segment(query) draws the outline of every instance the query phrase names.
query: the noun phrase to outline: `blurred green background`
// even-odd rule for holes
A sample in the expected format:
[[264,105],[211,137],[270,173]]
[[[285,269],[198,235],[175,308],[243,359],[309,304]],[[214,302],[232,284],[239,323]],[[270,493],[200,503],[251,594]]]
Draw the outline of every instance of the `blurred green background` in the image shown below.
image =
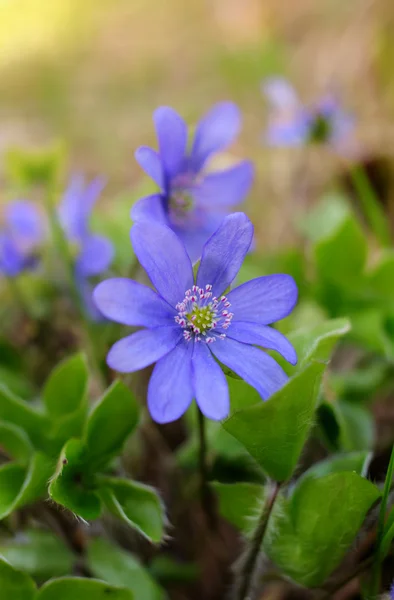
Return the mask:
[[[78,169],[90,175],[101,173],[109,177],[106,199],[114,199],[121,191],[137,189],[145,177],[134,161],[133,152],[141,144],[155,144],[151,114],[159,104],[173,105],[192,125],[216,100],[231,99],[239,103],[244,115],[244,128],[234,150],[236,157],[252,157],[257,167],[256,182],[248,209],[256,224],[261,244],[275,247],[291,239],[292,222],[306,203],[298,198],[306,193],[299,182],[308,171],[308,205],[330,178],[333,166],[329,160],[305,163],[298,153],[281,150],[267,150],[260,141],[268,112],[260,91],[260,82],[265,76],[278,73],[288,76],[305,100],[313,99],[327,89],[334,89],[358,118],[358,134],[364,153],[372,154],[383,147],[390,154],[394,94],[392,71],[394,53],[394,5],[387,1],[355,0],[345,3],[335,0],[299,0],[290,4],[285,0],[82,0],[0,0],[0,152],[13,145],[40,146],[56,140],[65,140],[69,151],[70,169]],[[3,161],[0,160],[0,179],[4,183]]]

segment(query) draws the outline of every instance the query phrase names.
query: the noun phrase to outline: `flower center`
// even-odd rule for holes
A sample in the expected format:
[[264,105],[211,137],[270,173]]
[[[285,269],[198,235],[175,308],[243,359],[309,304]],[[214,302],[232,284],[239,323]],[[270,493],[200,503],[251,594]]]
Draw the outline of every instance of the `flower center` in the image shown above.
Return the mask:
[[230,304],[226,296],[217,297],[213,297],[212,292],[212,285],[207,284],[204,289],[195,285],[190,289],[185,292],[185,297],[182,302],[178,303],[176,307],[178,314],[174,320],[182,327],[184,338],[188,341],[193,340],[198,342],[203,341],[207,343],[215,342],[217,338],[222,339],[226,338],[225,330],[227,330],[233,317],[233,313],[229,312]]
[[191,211],[193,209],[194,205],[193,197],[187,189],[175,188],[172,192],[169,201],[169,206],[170,210],[180,217]]
[[318,113],[314,116],[314,120],[312,122],[309,136],[311,141],[317,143],[322,143],[326,142],[329,138],[332,132],[332,123],[330,119],[326,115]]

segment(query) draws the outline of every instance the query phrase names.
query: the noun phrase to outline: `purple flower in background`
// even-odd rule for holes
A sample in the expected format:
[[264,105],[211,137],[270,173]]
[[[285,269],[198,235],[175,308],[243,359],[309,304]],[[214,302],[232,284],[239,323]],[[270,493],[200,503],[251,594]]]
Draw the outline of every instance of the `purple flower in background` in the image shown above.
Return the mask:
[[274,146],[298,146],[309,143],[328,143],[340,151],[344,149],[349,141],[351,134],[354,129],[354,118],[343,110],[338,101],[332,96],[325,96],[312,106],[306,106],[301,103],[294,89],[286,80],[279,78],[272,78],[265,81],[262,86],[263,92],[271,106],[270,121],[265,133],[265,139],[268,144]]
[[15,277],[25,270],[33,269],[37,264],[36,250],[43,239],[45,233],[43,224],[39,213],[36,207],[31,203],[27,201],[13,201],[5,207],[4,225],[0,233],[0,271],[8,277]]
[[99,309],[107,318],[126,325],[144,328],[116,342],[107,356],[107,365],[120,372],[134,372],[156,362],[148,387],[148,405],[152,418],[159,423],[169,422],[181,417],[195,397],[199,407],[206,417],[216,420],[224,419],[229,414],[229,393],[225,376],[216,359],[235,372],[258,391],[265,400],[286,382],[287,376],[274,359],[256,346],[278,351],[291,365],[296,363],[296,353],[289,341],[279,332],[268,325],[287,316],[293,309],[297,300],[297,287],[292,277],[285,274],[270,275],[257,278],[225,293],[238,273],[253,238],[253,226],[244,213],[235,213],[226,217],[204,246],[201,260],[195,282],[191,261],[181,240],[167,227],[157,223],[139,222],[130,231],[135,253],[157,291],[125,278],[110,279],[99,284],[94,291],[94,299]]
[[107,269],[112,261],[114,253],[112,243],[105,237],[91,233],[89,223],[92,210],[105,184],[101,178],[97,178],[86,184],[83,177],[79,175],[73,177],[63,197],[59,207],[59,219],[69,241],[77,246],[77,254],[75,262],[75,278],[86,308],[92,318],[100,318],[97,310],[92,301],[92,290],[87,278],[99,275]]
[[193,263],[200,258],[203,245],[217,228],[233,206],[243,201],[251,186],[253,178],[253,164],[249,161],[243,161],[227,169],[214,172],[207,172],[207,165],[212,156],[228,147],[236,137],[240,129],[241,119],[239,110],[234,103],[224,102],[214,106],[198,123],[191,147],[188,150],[188,131],[184,120],[170,107],[161,107],[156,110],[153,117],[157,135],[159,148],[158,152],[148,147],[139,147],[135,155],[139,164],[160,188],[160,192],[141,199],[134,206],[131,213],[134,222],[143,219],[160,222],[167,225],[182,239]]

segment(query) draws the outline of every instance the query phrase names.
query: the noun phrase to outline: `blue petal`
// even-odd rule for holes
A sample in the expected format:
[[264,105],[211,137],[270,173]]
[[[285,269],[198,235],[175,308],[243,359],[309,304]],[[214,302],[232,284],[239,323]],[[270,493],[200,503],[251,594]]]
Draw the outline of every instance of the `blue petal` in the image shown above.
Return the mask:
[[136,150],[135,154],[135,158],[141,167],[155,182],[162,190],[165,185],[165,180],[163,170],[163,166],[159,154],[154,150],[149,147],[145,146],[141,146]]
[[39,212],[33,204],[27,201],[15,201],[8,204],[5,209],[5,221],[8,229],[15,243],[20,249],[27,250],[31,249],[39,243],[44,238],[44,229],[42,220]]
[[228,337],[241,342],[258,346],[279,352],[290,364],[295,365],[297,362],[297,356],[294,348],[284,335],[278,331],[268,326],[257,323],[238,321],[233,319],[229,328],[226,333]]
[[223,371],[213,357],[206,343],[203,342],[194,344],[194,350],[192,360],[192,373],[195,396],[198,405],[201,411],[207,418],[215,420],[221,420],[228,416],[230,406],[228,386]]
[[104,179],[100,178],[96,178],[86,185],[84,179],[81,175],[76,175],[71,178],[70,183],[61,201],[59,208],[59,219],[66,234],[70,239],[79,241],[85,237],[88,233],[88,222],[91,211],[104,187],[105,183]]
[[245,198],[251,187],[253,180],[254,171],[252,163],[248,161],[245,161],[224,171],[208,174],[202,181],[193,191],[193,195],[197,200],[199,206],[203,206],[211,209],[230,206],[241,203]]
[[190,259],[183,244],[171,229],[157,223],[148,223],[143,220],[133,225],[131,232],[131,239],[136,254],[141,264],[146,271],[152,283],[159,293],[172,307],[184,299],[185,293],[193,284],[193,272]]
[[256,347],[239,342],[226,337],[225,339],[219,340],[211,346],[212,351],[221,363],[227,366],[242,378],[250,385],[255,388],[264,400],[268,398],[285,384],[288,378],[282,369],[274,359]]
[[273,146],[299,146],[304,144],[309,140],[310,130],[309,118],[308,120],[303,117],[299,117],[295,115],[292,120],[286,120],[282,121],[278,120],[273,120],[268,126],[265,133],[265,140],[268,145]]
[[262,91],[273,107],[282,110],[288,110],[294,108],[299,103],[297,95],[293,87],[290,83],[283,78],[277,77],[271,77],[262,82]]
[[296,304],[298,296],[298,292],[296,284],[294,280],[290,275],[284,274],[276,274],[257,278],[247,282],[229,292],[228,299],[231,304],[231,310],[234,314],[234,320],[247,321],[264,325],[271,324],[288,316],[292,311]]
[[133,221],[144,220],[161,222],[159,223],[167,224],[167,217],[164,208],[163,199],[158,193],[142,198],[134,204],[131,210],[131,217]]
[[224,219],[224,214],[211,213],[205,210],[204,213],[194,220],[192,215],[190,215],[190,219],[183,227],[176,225],[171,227],[176,234],[183,242],[190,258],[193,264],[201,258],[203,248],[205,244],[212,235],[218,228]]
[[119,372],[128,373],[137,371],[146,367],[163,357],[175,347],[182,337],[182,330],[178,325],[172,326],[164,326],[152,329],[144,329],[122,339],[115,343],[110,350],[107,356],[107,363],[109,367]]
[[250,247],[253,236],[253,225],[244,213],[234,213],[225,217],[221,225],[204,246],[202,257],[197,276],[197,286],[204,287],[208,284],[212,285],[212,290],[213,296],[219,296],[227,289],[235,278]]
[[156,292],[144,285],[126,278],[114,278],[102,282],[97,285],[94,291],[93,297],[98,308],[104,316],[111,320],[130,326],[157,327],[167,324],[174,325],[175,309],[171,308]]
[[80,295],[82,299],[84,308],[87,315],[92,321],[98,322],[104,320],[104,316],[99,310],[94,302],[93,297],[93,287],[89,281],[85,278],[77,275],[76,282]]
[[20,252],[10,236],[0,232],[0,269],[3,274],[9,277],[15,277],[24,269],[25,263],[24,255]]
[[85,277],[98,275],[107,269],[112,261],[114,255],[114,251],[112,243],[107,238],[97,235],[93,235],[86,238],[83,243],[76,264],[77,274]]
[[170,179],[179,173],[182,169],[184,165],[187,146],[187,128],[185,123],[181,117],[171,108],[167,107],[160,107],[154,113],[154,121],[158,138],[160,157],[166,174]]
[[241,125],[241,115],[237,106],[231,102],[223,102],[215,105],[200,121],[197,127],[191,153],[191,167],[194,172],[199,172],[207,160],[211,155],[224,149],[231,144],[239,132]]
[[191,403],[193,398],[193,392],[191,376],[191,359],[193,348],[193,343],[186,343],[182,341],[174,349],[156,363],[148,387],[148,408],[153,420],[159,423],[167,423],[175,420],[181,417],[187,409]]

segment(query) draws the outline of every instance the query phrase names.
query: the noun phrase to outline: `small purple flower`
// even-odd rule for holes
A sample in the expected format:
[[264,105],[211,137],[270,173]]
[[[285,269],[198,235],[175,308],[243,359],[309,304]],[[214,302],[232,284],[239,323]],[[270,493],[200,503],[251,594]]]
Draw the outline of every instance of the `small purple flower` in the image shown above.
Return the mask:
[[4,226],[0,233],[0,271],[8,277],[15,277],[25,270],[33,269],[37,264],[37,259],[36,252],[37,248],[42,241],[45,235],[44,228],[40,215],[36,207],[31,203],[27,201],[14,201],[6,205],[4,221]]
[[343,150],[346,146],[354,129],[354,118],[343,110],[337,100],[332,96],[325,96],[312,106],[306,106],[301,103],[294,89],[286,80],[279,78],[272,78],[265,81],[262,86],[263,92],[271,106],[272,111],[269,124],[265,134],[265,138],[268,144],[274,146],[298,146],[310,143],[326,143],[331,145],[339,151]]
[[241,122],[240,112],[236,105],[230,102],[223,102],[214,106],[198,123],[191,148],[188,150],[188,131],[184,120],[170,107],[161,107],[156,110],[153,117],[158,139],[159,152],[144,146],[137,149],[135,156],[138,163],[160,188],[160,192],[141,199],[134,206],[131,213],[132,219],[136,221],[143,219],[164,223],[174,230],[184,243],[193,263],[200,258],[203,245],[216,229],[233,206],[243,201],[251,186],[253,178],[253,167],[251,161],[243,161],[232,167],[215,172],[207,172],[207,165],[212,156],[230,145],[239,133]]
[[132,227],[131,237],[135,253],[157,291],[123,277],[101,282],[94,291],[94,299],[99,309],[107,318],[126,325],[144,328],[116,342],[107,356],[107,365],[120,372],[134,372],[156,362],[148,387],[148,405],[152,418],[159,423],[166,423],[181,417],[195,397],[199,407],[206,417],[216,420],[224,419],[229,413],[229,392],[225,376],[217,360],[231,369],[252,386],[266,399],[286,382],[287,376],[275,360],[256,346],[277,351],[293,365],[297,360],[295,350],[285,336],[268,325],[287,316],[293,309],[297,300],[297,287],[292,277],[285,274],[270,275],[257,278],[226,292],[238,273],[253,238],[253,226],[244,213],[233,213],[225,218],[217,230],[204,245],[196,280],[194,280],[192,264],[182,241],[167,227],[157,223],[139,222]]
[[59,216],[60,222],[70,242],[77,245],[77,254],[75,264],[75,273],[76,281],[88,313],[95,319],[99,316],[91,298],[92,291],[87,278],[99,275],[105,271],[112,262],[114,251],[112,243],[105,237],[91,233],[89,226],[89,222],[92,210],[105,184],[101,178],[96,178],[86,185],[83,176],[74,176],[71,181],[63,197],[59,207]]

